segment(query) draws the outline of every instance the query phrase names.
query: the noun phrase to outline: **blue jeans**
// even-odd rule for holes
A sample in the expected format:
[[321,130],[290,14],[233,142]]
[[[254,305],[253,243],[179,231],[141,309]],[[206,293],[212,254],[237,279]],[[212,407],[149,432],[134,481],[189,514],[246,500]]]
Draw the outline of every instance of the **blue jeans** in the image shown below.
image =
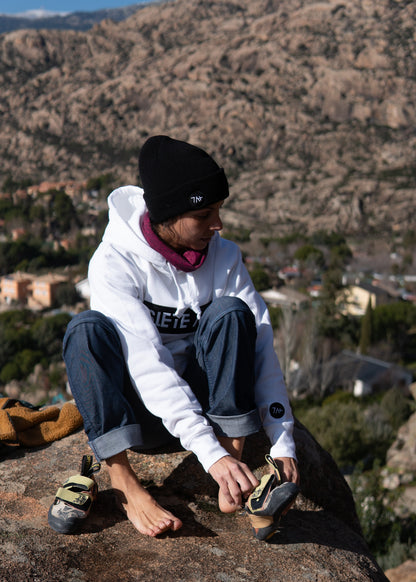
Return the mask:
[[[95,311],[86,311],[75,316],[69,324],[63,341],[63,354],[72,393],[83,419],[90,446],[98,460],[106,459],[128,448],[150,449],[167,443],[173,438],[163,425],[160,419],[149,412],[139,397],[131,382],[123,354],[119,336],[112,322],[104,315]],[[223,297],[212,302],[202,315],[195,335],[190,358],[183,377],[189,384],[201,405],[202,410],[218,436],[241,437],[257,432],[261,424],[254,400],[254,382],[256,328],[253,313],[241,299],[233,297]]]

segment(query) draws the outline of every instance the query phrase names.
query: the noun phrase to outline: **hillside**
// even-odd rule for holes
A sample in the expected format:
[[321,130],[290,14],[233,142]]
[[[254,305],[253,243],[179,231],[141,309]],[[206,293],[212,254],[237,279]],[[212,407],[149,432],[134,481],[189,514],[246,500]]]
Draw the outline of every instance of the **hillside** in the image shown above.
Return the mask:
[[16,31],[0,36],[0,153],[1,157],[0,186],[10,175],[14,180],[83,179],[109,172],[116,174],[120,183],[137,182],[136,160],[139,147],[149,134],[166,133],[204,146],[224,166],[231,181],[233,197],[227,204],[226,222],[254,228],[261,226],[263,233],[283,234],[295,230],[308,231],[340,229],[348,234],[386,233],[414,229],[416,221],[414,199],[416,188],[415,151],[416,44],[415,37],[416,4],[408,0],[332,0],[328,2],[260,0],[219,1],[178,0],[143,8],[121,23],[105,20],[86,32],[62,31]]

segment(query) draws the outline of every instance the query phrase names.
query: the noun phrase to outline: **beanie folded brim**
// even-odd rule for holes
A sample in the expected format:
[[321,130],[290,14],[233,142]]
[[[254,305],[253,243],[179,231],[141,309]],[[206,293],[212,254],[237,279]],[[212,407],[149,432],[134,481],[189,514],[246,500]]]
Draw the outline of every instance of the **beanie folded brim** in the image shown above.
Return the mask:
[[229,196],[228,182],[223,169],[219,168],[215,173],[177,186],[170,190],[158,193],[154,193],[145,190],[144,197],[151,220],[156,223],[160,223],[172,218],[193,210],[197,210],[225,199]]

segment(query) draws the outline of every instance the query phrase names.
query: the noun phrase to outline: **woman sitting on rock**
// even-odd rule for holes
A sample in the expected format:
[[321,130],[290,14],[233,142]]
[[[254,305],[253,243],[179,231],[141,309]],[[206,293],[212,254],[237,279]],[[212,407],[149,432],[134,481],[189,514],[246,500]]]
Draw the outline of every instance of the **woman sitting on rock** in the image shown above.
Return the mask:
[[[264,539],[274,533],[277,518],[292,503],[297,491],[298,474],[293,437],[293,419],[281,371],[273,346],[273,334],[266,306],[254,288],[236,245],[219,237],[221,228],[220,209],[229,192],[225,173],[206,152],[190,144],[163,136],[148,138],[140,152],[139,171],[143,187],[127,186],[116,189],[109,197],[109,224],[89,266],[91,309],[74,317],[68,327],[64,342],[64,354],[71,390],[83,419],[90,446],[97,459],[106,461],[113,489],[118,492],[128,517],[141,533],[152,536],[182,527],[180,519],[159,505],[140,483],[127,458],[126,449],[151,449],[177,437],[185,449],[193,452],[204,468],[219,484],[219,508],[227,513],[239,510],[259,483],[252,471],[241,460],[245,437],[258,431],[262,425],[271,442],[270,463],[274,458],[273,478],[261,484],[246,506],[257,538]],[[279,471],[283,481],[292,484],[280,493],[276,477]],[[270,517],[268,526],[260,517]]]

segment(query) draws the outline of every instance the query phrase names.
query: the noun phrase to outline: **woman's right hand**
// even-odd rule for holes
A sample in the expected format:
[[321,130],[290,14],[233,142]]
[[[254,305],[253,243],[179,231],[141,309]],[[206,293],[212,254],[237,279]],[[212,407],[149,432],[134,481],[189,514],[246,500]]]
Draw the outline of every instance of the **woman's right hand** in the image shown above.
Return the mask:
[[219,497],[219,502],[221,511],[228,513],[234,512],[242,508],[245,500],[260,482],[258,480],[246,464],[229,455],[221,458],[210,467],[209,472],[218,484],[220,488]]

